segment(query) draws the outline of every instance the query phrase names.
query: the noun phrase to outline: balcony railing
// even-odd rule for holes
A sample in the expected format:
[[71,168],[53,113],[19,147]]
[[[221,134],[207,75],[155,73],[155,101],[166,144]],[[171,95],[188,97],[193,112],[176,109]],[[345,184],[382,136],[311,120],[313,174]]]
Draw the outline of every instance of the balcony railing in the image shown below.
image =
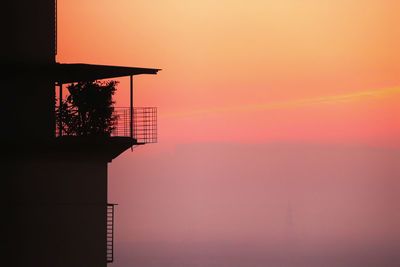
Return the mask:
[[[130,137],[136,140],[138,144],[157,143],[157,107],[141,107],[127,108],[115,107],[113,114],[115,118],[113,129],[109,135],[113,137]],[[56,137],[65,136],[83,136],[83,134],[78,134],[67,129],[65,122],[61,121],[61,123],[57,117],[56,126]]]
[[134,107],[132,113],[132,125],[131,120],[130,108],[115,108],[114,111],[117,118],[115,128],[111,134],[113,136],[131,136],[136,139],[138,143],[157,143],[157,108],[153,107]]

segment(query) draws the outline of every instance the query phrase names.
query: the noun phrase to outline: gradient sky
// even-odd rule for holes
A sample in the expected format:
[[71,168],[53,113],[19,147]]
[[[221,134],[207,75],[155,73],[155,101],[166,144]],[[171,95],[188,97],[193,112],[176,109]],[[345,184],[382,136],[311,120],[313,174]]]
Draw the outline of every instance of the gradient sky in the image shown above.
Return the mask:
[[[64,62],[88,62],[121,65],[155,67],[164,69],[158,77],[137,77],[136,105],[155,105],[160,107],[160,140],[165,142],[202,141],[269,142],[273,140],[304,140],[342,142],[385,143],[389,145],[399,145],[399,124],[394,122],[399,111],[400,86],[398,78],[400,73],[400,33],[397,12],[400,8],[398,1],[213,1],[105,1],[70,1],[59,2],[59,51],[58,60]],[[127,101],[125,88],[118,99],[122,106]]]
[[[326,242],[338,239],[347,241],[359,238],[386,239],[395,232],[393,221],[399,219],[393,209],[398,191],[400,132],[400,15],[400,2],[392,0],[272,1],[205,0],[201,1],[59,0],[58,33],[58,61],[163,68],[159,75],[135,77],[135,102],[137,106],[159,106],[159,144],[142,147],[125,153],[110,165],[110,199],[119,203],[119,242],[212,242],[228,240],[270,242],[286,238],[289,232],[304,242]],[[122,79],[116,99],[118,106],[128,105],[128,80]]]

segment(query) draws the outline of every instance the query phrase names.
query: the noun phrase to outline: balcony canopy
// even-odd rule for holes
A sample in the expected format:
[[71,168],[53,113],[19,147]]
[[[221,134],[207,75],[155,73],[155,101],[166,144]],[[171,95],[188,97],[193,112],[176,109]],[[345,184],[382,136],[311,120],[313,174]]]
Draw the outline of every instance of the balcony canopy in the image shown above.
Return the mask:
[[20,65],[4,66],[6,71],[2,73],[5,74],[6,78],[17,78],[21,76],[27,78],[27,76],[41,79],[45,78],[60,84],[72,83],[74,82],[89,81],[122,77],[144,74],[156,74],[161,69],[119,66],[101,65],[75,63],[71,64],[63,63],[54,63],[56,64],[44,65]]
[[62,84],[75,82],[114,78],[144,74],[156,74],[160,69],[145,68],[131,67],[115,66],[103,65],[81,64],[59,64],[59,63],[55,65],[54,71],[52,76],[54,81]]

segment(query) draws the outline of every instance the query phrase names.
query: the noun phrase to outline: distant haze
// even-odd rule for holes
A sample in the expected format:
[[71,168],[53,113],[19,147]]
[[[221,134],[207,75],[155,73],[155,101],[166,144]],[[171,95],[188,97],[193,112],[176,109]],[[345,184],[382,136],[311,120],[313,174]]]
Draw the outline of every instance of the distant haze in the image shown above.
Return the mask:
[[[346,254],[359,253],[364,257],[372,251],[376,257],[386,258],[397,251],[400,239],[398,204],[400,200],[400,151],[362,146],[303,144],[204,144],[179,145],[164,151],[153,148],[138,148],[137,153],[129,153],[111,165],[111,196],[121,204],[118,208],[119,227],[117,234],[122,246],[129,244],[137,250],[153,247],[156,251],[153,257],[159,257],[165,253],[184,257],[183,262],[190,260],[179,253],[188,250],[206,250],[204,257],[221,249],[221,253],[255,253],[254,257],[263,255],[289,252],[310,255],[313,260],[342,253]],[[245,251],[234,252],[239,246]],[[155,167],[148,167],[152,162]],[[137,260],[142,259],[138,253]]]

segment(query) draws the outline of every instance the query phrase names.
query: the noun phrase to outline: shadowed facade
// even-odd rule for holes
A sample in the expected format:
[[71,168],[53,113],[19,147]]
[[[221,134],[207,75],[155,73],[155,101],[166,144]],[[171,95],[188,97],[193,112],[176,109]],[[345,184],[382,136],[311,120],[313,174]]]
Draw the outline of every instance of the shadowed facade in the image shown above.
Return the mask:
[[[75,82],[127,76],[132,76],[142,74],[156,74],[158,69],[109,66],[82,64],[66,64],[56,63],[56,2],[52,0],[43,0],[35,1],[8,1],[4,6],[5,14],[2,18],[2,31],[6,37],[1,44],[2,83],[1,88],[3,96],[0,108],[2,127],[0,134],[2,145],[2,169],[5,192],[3,194],[7,208],[7,218],[4,222],[3,232],[6,239],[6,254],[11,266],[106,266],[107,262],[113,262],[113,250],[114,206],[107,203],[107,164],[124,151],[130,147],[156,141],[156,112],[152,109],[151,117],[147,117],[148,108],[134,109],[133,100],[124,117],[125,124],[116,126],[123,129],[109,136],[87,137],[65,135],[57,126],[55,113],[56,101],[56,90],[62,97],[62,85]],[[131,99],[133,89],[131,85]]]

